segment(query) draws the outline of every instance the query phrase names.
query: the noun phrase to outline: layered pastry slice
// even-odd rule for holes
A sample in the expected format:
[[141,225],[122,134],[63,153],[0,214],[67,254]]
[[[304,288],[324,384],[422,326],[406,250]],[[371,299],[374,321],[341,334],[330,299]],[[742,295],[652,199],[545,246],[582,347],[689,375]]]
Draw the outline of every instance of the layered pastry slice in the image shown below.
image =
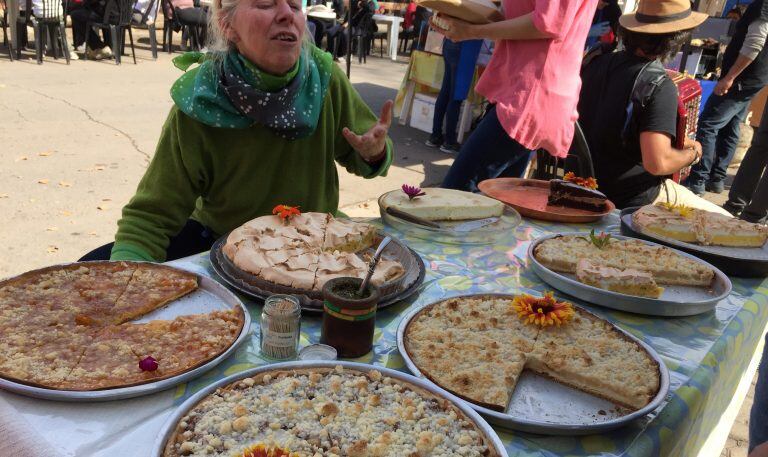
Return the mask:
[[577,265],[576,276],[579,282],[602,289],[629,295],[653,298],[659,298],[663,292],[664,289],[658,286],[650,273],[643,271],[632,269],[622,269],[600,266],[599,264],[583,259]]
[[556,206],[560,206],[585,210],[595,212],[601,212],[605,210],[607,198],[603,193],[591,188],[566,180],[555,179],[550,181],[550,193],[548,199],[548,205]]
[[740,219],[731,218],[721,214],[703,211],[699,211],[696,223],[697,233],[700,234],[700,241],[706,245],[711,245],[733,247],[754,247],[758,248],[763,247],[768,239],[768,227],[758,224],[751,223]]
[[671,210],[660,204],[647,205],[637,210],[632,216],[632,223],[634,227],[643,233],[665,237],[685,242],[695,243],[699,242],[694,225],[694,210],[680,206],[677,211]]

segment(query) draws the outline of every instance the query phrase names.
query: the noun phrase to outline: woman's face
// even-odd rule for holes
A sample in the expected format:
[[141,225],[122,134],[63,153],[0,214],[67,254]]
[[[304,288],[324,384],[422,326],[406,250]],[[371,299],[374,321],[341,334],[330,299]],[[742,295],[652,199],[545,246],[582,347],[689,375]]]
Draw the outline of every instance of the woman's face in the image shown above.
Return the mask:
[[293,67],[298,59],[301,48],[302,37],[305,29],[305,19],[301,7],[301,0],[240,0],[234,12],[228,32],[230,41],[235,43],[240,53],[266,72],[277,75],[285,74]]

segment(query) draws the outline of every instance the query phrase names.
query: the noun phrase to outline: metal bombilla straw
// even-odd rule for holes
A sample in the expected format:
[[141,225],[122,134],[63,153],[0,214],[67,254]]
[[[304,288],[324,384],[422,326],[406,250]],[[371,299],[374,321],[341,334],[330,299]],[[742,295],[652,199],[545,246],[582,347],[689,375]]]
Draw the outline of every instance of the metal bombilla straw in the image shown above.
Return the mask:
[[362,297],[364,292],[367,288],[371,278],[376,266],[379,261],[382,254],[387,245],[392,241],[391,237],[387,236],[380,243],[376,250],[374,255],[370,261],[368,267],[368,271],[360,287],[357,292],[357,297]]

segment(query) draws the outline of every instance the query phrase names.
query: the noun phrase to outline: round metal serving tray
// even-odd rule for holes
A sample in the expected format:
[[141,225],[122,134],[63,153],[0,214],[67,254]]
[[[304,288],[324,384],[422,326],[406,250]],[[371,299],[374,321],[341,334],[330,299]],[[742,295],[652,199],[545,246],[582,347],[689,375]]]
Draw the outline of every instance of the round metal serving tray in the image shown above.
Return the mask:
[[[713,310],[720,301],[728,297],[732,289],[732,284],[729,278],[720,270],[708,263],[692,255],[667,247],[679,255],[702,264],[714,270],[714,279],[709,288],[671,285],[661,285],[665,288],[662,296],[658,299],[628,295],[599,288],[584,284],[576,280],[574,274],[556,272],[542,265],[533,255],[536,247],[543,241],[563,235],[575,235],[589,238],[589,233],[576,232],[543,236],[533,241],[529,246],[528,255],[534,272],[551,286],[563,292],[588,302],[610,308],[639,314],[670,317],[675,316],[689,316],[703,313]],[[656,243],[645,240],[637,240],[649,245],[663,247]],[[634,238],[618,235],[610,235],[617,239],[632,239]]]
[[208,386],[188,399],[170,416],[161,429],[156,440],[152,456],[157,457],[163,456],[166,445],[176,429],[178,422],[196,405],[219,388],[248,377],[274,371],[283,371],[297,369],[304,370],[314,368],[333,368],[340,365],[345,369],[363,372],[377,370],[384,375],[425,390],[449,401],[464,414],[484,434],[489,446],[492,446],[501,457],[509,457],[503,444],[497,434],[483,418],[463,401],[431,383],[402,372],[383,367],[344,361],[296,361],[291,362],[268,365],[244,371],[228,377]]
[[[244,317],[243,327],[235,341],[227,350],[208,362],[176,376],[152,382],[125,387],[86,391],[58,390],[32,386],[0,378],[0,389],[31,397],[50,400],[77,402],[89,402],[119,400],[152,394],[191,380],[202,375],[223,361],[245,341],[250,332],[251,320],[248,310],[240,300],[224,286],[207,276],[197,275],[199,288],[195,291],[169,303],[164,307],[145,315],[133,322],[143,322],[172,319],[178,316],[205,313],[218,310],[229,310],[238,307],[242,309]],[[174,268],[166,265],[167,268]]]
[[[299,289],[280,285],[266,281],[236,267],[224,253],[223,248],[229,234],[225,234],[214,243],[210,251],[209,256],[214,271],[229,285],[239,291],[255,299],[262,300],[275,293],[295,295],[299,298],[302,310],[311,313],[322,313],[323,309],[322,292]],[[414,294],[423,281],[426,273],[424,264],[420,256],[397,239],[393,238],[384,254],[384,258],[392,258],[399,261],[404,266],[405,274],[401,278],[383,285],[381,298],[378,305],[379,309],[392,305]]]
[[761,248],[728,247],[718,246],[707,246],[684,242],[652,234],[646,234],[641,232],[634,227],[632,221],[632,214],[641,207],[632,207],[621,210],[620,217],[622,234],[641,239],[657,242],[683,251],[696,256],[714,265],[727,274],[738,277],[768,277],[768,243]]
[[393,192],[402,192],[398,190],[394,190],[381,195],[378,200],[381,218],[384,223],[402,232],[419,239],[446,244],[456,244],[477,245],[492,244],[500,238],[507,235],[521,224],[522,218],[516,209],[508,205],[504,204],[504,212],[496,222],[468,231],[458,231],[453,228],[471,221],[467,220],[453,221],[438,221],[441,227],[435,228],[411,222],[388,213],[382,202],[387,195]]
[[[510,402],[505,412],[500,412],[467,402],[475,410],[487,418],[489,422],[508,428],[525,432],[549,435],[585,435],[605,432],[624,426],[649,414],[659,407],[666,397],[670,386],[669,373],[660,356],[647,344],[609,322],[597,317],[607,322],[628,338],[640,345],[658,365],[660,377],[660,385],[658,393],[646,406],[636,411],[630,412],[611,402],[574,389],[525,370],[519,378]],[[405,347],[405,332],[412,319],[426,308],[449,299],[487,297],[513,299],[515,295],[505,294],[482,293],[454,296],[441,299],[410,310],[400,323],[397,333],[397,342],[398,348],[409,370],[417,376],[430,383],[412,360]],[[589,312],[583,308],[578,307],[583,311]]]

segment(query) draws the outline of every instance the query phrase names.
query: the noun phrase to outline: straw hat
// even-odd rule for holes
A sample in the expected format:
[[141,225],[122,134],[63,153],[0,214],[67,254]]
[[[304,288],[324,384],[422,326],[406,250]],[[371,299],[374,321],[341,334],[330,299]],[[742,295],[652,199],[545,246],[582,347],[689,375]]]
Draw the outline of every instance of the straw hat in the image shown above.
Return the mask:
[[652,34],[659,34],[670,33],[694,28],[704,22],[708,16],[704,13],[696,12],[691,10],[691,2],[687,0],[640,0],[636,13],[622,15],[619,20],[621,26],[631,31]]

